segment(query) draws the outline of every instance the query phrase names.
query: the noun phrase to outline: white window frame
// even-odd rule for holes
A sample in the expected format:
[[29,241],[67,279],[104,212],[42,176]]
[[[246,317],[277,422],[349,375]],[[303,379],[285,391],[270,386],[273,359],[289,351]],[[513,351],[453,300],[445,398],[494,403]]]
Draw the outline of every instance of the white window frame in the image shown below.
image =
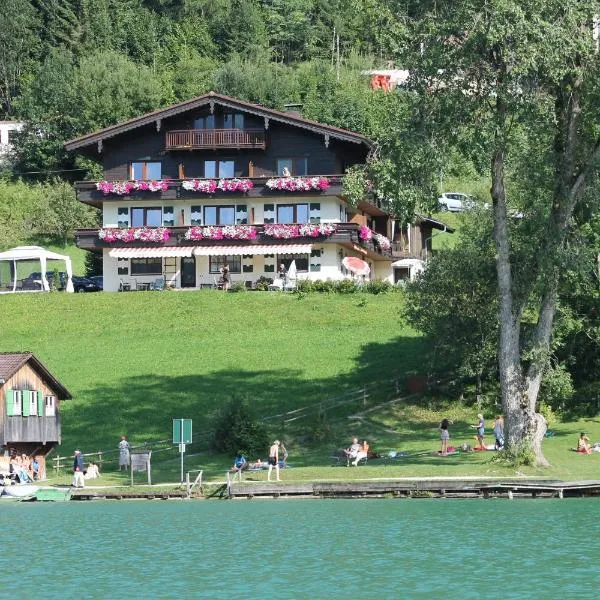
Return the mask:
[[13,401],[13,415],[16,416],[22,415],[22,406],[23,394],[22,390],[14,390]]
[[33,390],[34,391],[30,391],[30,402],[29,415],[32,416],[37,416],[38,414],[37,401],[38,397],[37,395],[37,391]]
[[56,397],[52,395],[45,395],[44,398],[44,416],[56,416]]

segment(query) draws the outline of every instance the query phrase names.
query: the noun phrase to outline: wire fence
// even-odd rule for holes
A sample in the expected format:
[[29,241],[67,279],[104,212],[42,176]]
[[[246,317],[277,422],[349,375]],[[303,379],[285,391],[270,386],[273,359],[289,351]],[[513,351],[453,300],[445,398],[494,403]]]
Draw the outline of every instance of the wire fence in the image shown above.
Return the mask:
[[[334,411],[343,407],[351,407],[363,410],[376,403],[392,399],[399,396],[403,387],[403,380],[397,377],[382,381],[372,382],[338,396],[331,397],[288,411],[262,418],[262,421],[279,425],[283,432],[288,425],[303,419],[316,418],[328,412]],[[151,441],[131,447],[131,452],[152,450],[153,458],[162,454],[166,460],[169,452],[173,454],[173,459],[179,455],[178,446],[173,444],[171,439]],[[82,454],[87,462],[95,462],[101,468],[113,466],[118,467],[120,451],[116,448]],[[207,447],[212,433],[208,430],[201,430],[194,434],[192,443],[186,445],[186,452],[190,453]],[[62,469],[72,467],[73,455],[52,457],[53,469],[59,474]]]

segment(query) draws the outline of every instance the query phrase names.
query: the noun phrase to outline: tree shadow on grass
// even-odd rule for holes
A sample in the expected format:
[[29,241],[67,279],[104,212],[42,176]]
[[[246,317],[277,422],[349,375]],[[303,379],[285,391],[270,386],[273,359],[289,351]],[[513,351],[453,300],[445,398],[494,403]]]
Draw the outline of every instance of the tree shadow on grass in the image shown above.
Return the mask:
[[[170,438],[173,418],[192,418],[194,426],[194,439],[206,444],[210,431],[210,422],[215,411],[232,397],[246,397],[259,419],[268,419],[274,415],[304,407],[313,407],[302,420],[283,425],[283,419],[270,421],[272,430],[279,431],[283,428],[296,437],[312,427],[312,421],[318,419],[319,403],[332,398],[338,398],[365,385],[370,385],[414,372],[422,349],[420,338],[400,337],[387,344],[366,344],[356,360],[356,369],[333,378],[317,379],[295,369],[246,370],[242,369],[226,369],[206,374],[190,375],[158,375],[151,373],[135,375],[118,380],[114,385],[98,386],[81,391],[77,396],[77,402],[65,404],[63,410],[63,440],[66,445],[81,445],[94,450],[117,445],[120,435],[127,435],[133,443]],[[342,419],[363,406],[358,398],[328,412],[328,418]],[[369,398],[370,404],[379,401],[378,386],[374,385]],[[189,356],[190,364],[194,364],[195,357]]]

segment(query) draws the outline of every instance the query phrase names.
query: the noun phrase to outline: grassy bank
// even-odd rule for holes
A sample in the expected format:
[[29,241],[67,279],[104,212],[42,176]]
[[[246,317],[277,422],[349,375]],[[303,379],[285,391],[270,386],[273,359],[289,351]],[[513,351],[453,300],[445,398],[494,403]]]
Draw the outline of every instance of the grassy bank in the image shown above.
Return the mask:
[[[120,435],[125,433],[134,444],[171,438],[171,418],[193,418],[196,444],[187,448],[186,469],[204,468],[208,480],[222,480],[232,457],[209,454],[206,448],[210,417],[216,407],[234,395],[246,396],[262,418],[306,406],[318,407],[321,402],[371,383],[366,399],[359,395],[347,403],[325,411],[319,420],[316,410],[284,426],[280,420],[268,421],[273,436],[286,438],[293,468],[285,472],[285,478],[299,480],[418,476],[514,476],[517,470],[491,461],[492,453],[464,453],[442,458],[435,453],[439,446],[437,425],[444,415],[455,420],[451,432],[453,444],[472,443],[476,407],[416,396],[391,404],[391,377],[425,372],[423,339],[401,321],[402,294],[379,296],[310,294],[300,299],[293,295],[265,293],[224,294],[216,291],[114,294],[34,294],[0,298],[5,325],[0,344],[1,351],[32,350],[75,396],[62,406],[64,456],[80,445],[85,452],[115,448]],[[548,470],[520,468],[521,473],[567,479],[597,478],[600,454],[581,456],[569,451],[581,429],[594,441],[600,440],[600,421],[593,419],[555,425],[556,436],[545,442],[545,453],[554,466]],[[374,450],[383,454],[395,449],[405,454],[400,459],[371,461],[366,467],[351,470],[333,465],[333,450],[347,445],[352,434],[369,440]],[[156,483],[179,480],[179,454],[173,449],[155,453],[153,472]],[[128,481],[108,466],[101,482],[110,486]],[[55,481],[65,483],[70,479],[66,474]],[[266,478],[261,471],[251,477]]]

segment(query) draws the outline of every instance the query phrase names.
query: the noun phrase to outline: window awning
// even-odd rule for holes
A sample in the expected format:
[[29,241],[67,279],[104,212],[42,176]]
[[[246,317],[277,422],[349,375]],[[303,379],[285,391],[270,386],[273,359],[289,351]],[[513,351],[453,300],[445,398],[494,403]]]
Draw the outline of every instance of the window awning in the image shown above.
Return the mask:
[[174,257],[191,257],[194,247],[170,247],[124,248],[114,248],[109,251],[109,256],[113,258],[151,258]]
[[310,254],[312,250],[312,244],[280,244],[276,245],[246,245],[214,246],[196,247],[194,251],[194,255],[203,256],[263,255],[274,254],[280,255],[306,254]]

